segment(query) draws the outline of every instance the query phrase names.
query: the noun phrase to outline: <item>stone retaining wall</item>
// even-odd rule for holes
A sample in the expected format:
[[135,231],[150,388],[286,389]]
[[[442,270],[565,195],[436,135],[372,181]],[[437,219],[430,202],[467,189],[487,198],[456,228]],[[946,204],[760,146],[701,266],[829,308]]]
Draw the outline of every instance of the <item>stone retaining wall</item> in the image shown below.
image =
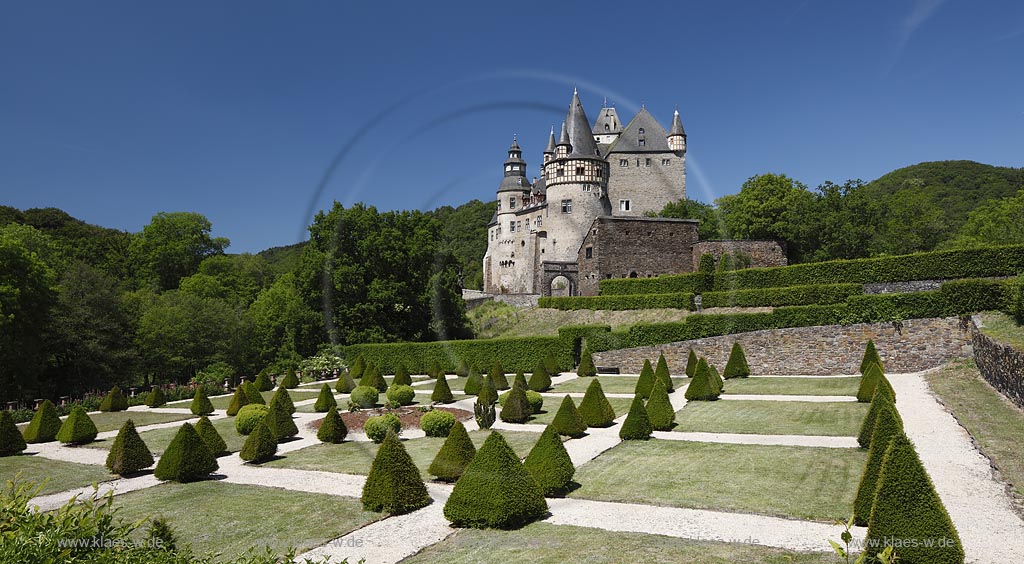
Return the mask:
[[536,294],[491,294],[480,291],[463,289],[462,296],[466,304],[466,309],[471,309],[490,301],[495,301],[508,304],[518,308],[537,307],[540,295]]
[[972,322],[970,331],[976,363],[983,377],[995,388],[1020,407],[1024,408],[1024,352],[999,342],[985,335],[978,329],[976,322]]
[[622,373],[639,373],[645,359],[655,361],[660,353],[664,353],[671,372],[677,374],[683,373],[690,348],[700,356],[704,356],[720,370],[724,368],[733,343],[739,341],[744,349],[753,374],[829,375],[828,374],[857,374],[867,340],[873,339],[888,372],[914,372],[938,366],[952,359],[969,355],[971,339],[966,325],[955,318],[921,319],[892,323],[859,324],[847,326],[824,326],[767,330],[652,346],[593,353],[594,363],[599,366],[618,367]]

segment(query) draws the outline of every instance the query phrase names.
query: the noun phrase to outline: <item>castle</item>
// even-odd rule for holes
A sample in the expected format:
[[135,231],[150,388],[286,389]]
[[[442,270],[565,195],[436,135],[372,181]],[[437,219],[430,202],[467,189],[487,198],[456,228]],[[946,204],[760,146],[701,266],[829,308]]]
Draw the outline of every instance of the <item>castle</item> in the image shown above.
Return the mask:
[[[701,254],[708,252],[717,255],[748,243],[768,244],[772,242],[731,242],[727,250],[722,242],[698,242],[698,221],[647,217],[648,212],[659,213],[667,203],[686,198],[686,134],[677,109],[667,132],[644,106],[624,127],[614,107],[602,107],[592,127],[575,90],[557,138],[552,127],[543,156],[541,177],[528,180],[526,162],[515,136],[504,164],[504,175],[497,191],[497,208],[488,228],[488,246],[483,262],[483,287],[487,294],[596,295],[600,279],[616,277],[643,277],[693,271]],[[776,244],[762,261],[760,248],[755,265],[762,266],[786,261],[781,248]]]

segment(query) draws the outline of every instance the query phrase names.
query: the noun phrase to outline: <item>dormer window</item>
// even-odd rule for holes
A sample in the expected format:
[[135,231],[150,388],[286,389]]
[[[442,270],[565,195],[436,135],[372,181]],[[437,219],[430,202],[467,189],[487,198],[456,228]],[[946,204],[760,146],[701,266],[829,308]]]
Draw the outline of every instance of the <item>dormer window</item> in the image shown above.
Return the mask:
[[505,170],[507,171],[505,172],[513,170],[512,169],[511,165],[506,165]]
[[516,207],[516,198],[514,197],[510,197],[509,200],[509,207],[514,210]]
[[641,138],[639,139],[638,140],[638,146],[643,147],[645,147],[645,139]]
[[606,132],[610,131],[610,127],[608,123],[604,124],[604,129]]
[[641,127],[641,128],[638,129],[638,133],[641,135],[644,135],[645,133],[645,129]]

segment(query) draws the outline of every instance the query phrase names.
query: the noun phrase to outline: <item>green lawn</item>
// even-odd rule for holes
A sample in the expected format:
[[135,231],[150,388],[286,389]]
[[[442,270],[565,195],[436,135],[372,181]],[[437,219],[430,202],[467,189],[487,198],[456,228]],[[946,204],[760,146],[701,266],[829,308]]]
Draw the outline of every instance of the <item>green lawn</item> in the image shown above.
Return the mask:
[[835,564],[839,561],[835,555],[828,553],[804,553],[766,547],[745,543],[728,544],[723,542],[695,541],[657,535],[606,531],[597,529],[537,522],[513,531],[461,529],[453,535],[409,558],[402,560],[402,564],[476,564],[482,562],[529,562],[533,564],[618,564],[624,562],[641,562],[647,564],[728,564],[740,562],[746,564]]
[[725,380],[724,393],[729,394],[805,395],[827,395],[850,396],[856,395],[860,382],[860,378],[820,378],[752,377]]
[[[132,419],[137,428],[146,425],[176,421],[181,421],[196,417],[191,414],[185,414],[163,413],[147,411],[120,411],[118,412],[109,412],[93,413],[89,416],[97,428],[98,432],[114,431],[119,430],[128,419]],[[26,427],[28,423],[18,424],[19,429]]]
[[1024,327],[1018,325],[1012,317],[1000,312],[987,312],[982,315],[983,326],[981,329],[982,333],[994,339],[1019,349],[1024,350]]
[[[618,394],[632,394],[634,393],[638,377],[634,376],[598,376],[603,392],[607,394],[611,393]],[[581,378],[577,378],[555,386],[551,391],[559,393],[584,393],[594,378],[586,377]],[[673,377],[673,385],[677,388],[688,383],[690,379]]]
[[97,482],[111,480],[115,478],[102,466],[69,462],[49,459],[34,455],[18,455],[16,456],[0,457],[0,474],[3,478],[4,483],[20,473],[23,481],[30,481],[43,486],[41,494],[53,493],[90,485]]
[[[553,420],[558,409],[562,402],[562,398],[545,396],[543,411],[532,416],[527,423],[530,424],[550,424]],[[617,417],[627,414],[633,399],[624,398],[607,398],[616,414]],[[582,398],[572,398],[578,409]]]
[[[314,390],[302,389],[292,389],[287,391],[293,402],[296,402],[308,399],[315,399],[319,393],[318,389]],[[216,410],[221,410],[227,409],[232,398],[231,394],[226,396],[211,398],[211,402]],[[183,407],[187,408],[191,403],[191,399],[168,403],[166,407]],[[268,405],[276,390],[260,392]]]
[[660,440],[625,441],[577,470],[574,480],[583,485],[569,496],[598,500],[746,512],[825,521],[848,518],[865,463],[866,453],[857,449],[828,449],[824,448],[723,444]]
[[380,518],[382,514],[363,511],[359,499],[292,491],[276,488],[233,484],[214,481],[203,481],[187,484],[168,483],[115,497],[114,503],[119,515],[129,521],[158,516],[167,519],[180,542],[190,544],[198,553],[220,552],[228,559],[234,560],[251,546],[267,546],[280,555],[292,546],[301,552],[343,535]]
[[870,404],[856,403],[776,402],[768,401],[746,400],[719,401],[710,402],[690,402],[677,414],[675,431],[687,431],[733,433],[814,435],[839,436],[857,436]]
[[[379,445],[369,442],[346,442],[341,444],[320,444],[287,454],[285,457],[263,464],[268,467],[282,467],[309,470],[317,470],[353,474],[368,474]],[[444,442],[444,438],[428,438],[427,437],[402,441],[405,447],[425,479],[430,479],[427,469]],[[507,442],[521,458],[525,458],[540,435],[538,433],[501,431]],[[490,433],[489,431],[473,431],[469,434],[475,445],[479,448]]]
[[981,450],[999,470],[1003,479],[1010,484],[1019,495],[1024,495],[1024,458],[1020,446],[1024,441],[1024,412],[992,387],[983,379],[974,362],[970,359],[951,363],[937,371],[926,373],[924,377],[933,391],[938,395],[942,402],[968,431],[977,442]]

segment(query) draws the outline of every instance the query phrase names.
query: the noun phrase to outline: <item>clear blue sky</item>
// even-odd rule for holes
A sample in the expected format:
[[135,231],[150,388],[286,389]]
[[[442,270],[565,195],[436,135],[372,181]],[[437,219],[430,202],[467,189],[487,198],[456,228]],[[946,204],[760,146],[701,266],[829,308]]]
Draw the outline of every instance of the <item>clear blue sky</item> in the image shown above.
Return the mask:
[[[762,172],[783,172],[813,187],[826,180],[872,179],[895,168],[928,160],[967,159],[1006,166],[1024,165],[1024,4],[1017,2],[890,1],[846,2],[796,0],[765,2],[659,2],[643,4],[583,2],[193,2],[3,2],[0,11],[0,203],[21,208],[55,206],[91,223],[137,231],[159,211],[197,211],[212,219],[215,235],[229,237],[236,253],[301,241],[312,210],[364,200],[383,209],[421,208],[493,198],[512,133],[517,133],[533,175],[550,126],[561,121],[575,83],[592,120],[606,95],[627,121],[643,102],[666,126],[677,104],[689,136],[688,194],[705,202],[738,190],[744,179]],[[317,186],[339,152],[343,158],[321,195]]]

